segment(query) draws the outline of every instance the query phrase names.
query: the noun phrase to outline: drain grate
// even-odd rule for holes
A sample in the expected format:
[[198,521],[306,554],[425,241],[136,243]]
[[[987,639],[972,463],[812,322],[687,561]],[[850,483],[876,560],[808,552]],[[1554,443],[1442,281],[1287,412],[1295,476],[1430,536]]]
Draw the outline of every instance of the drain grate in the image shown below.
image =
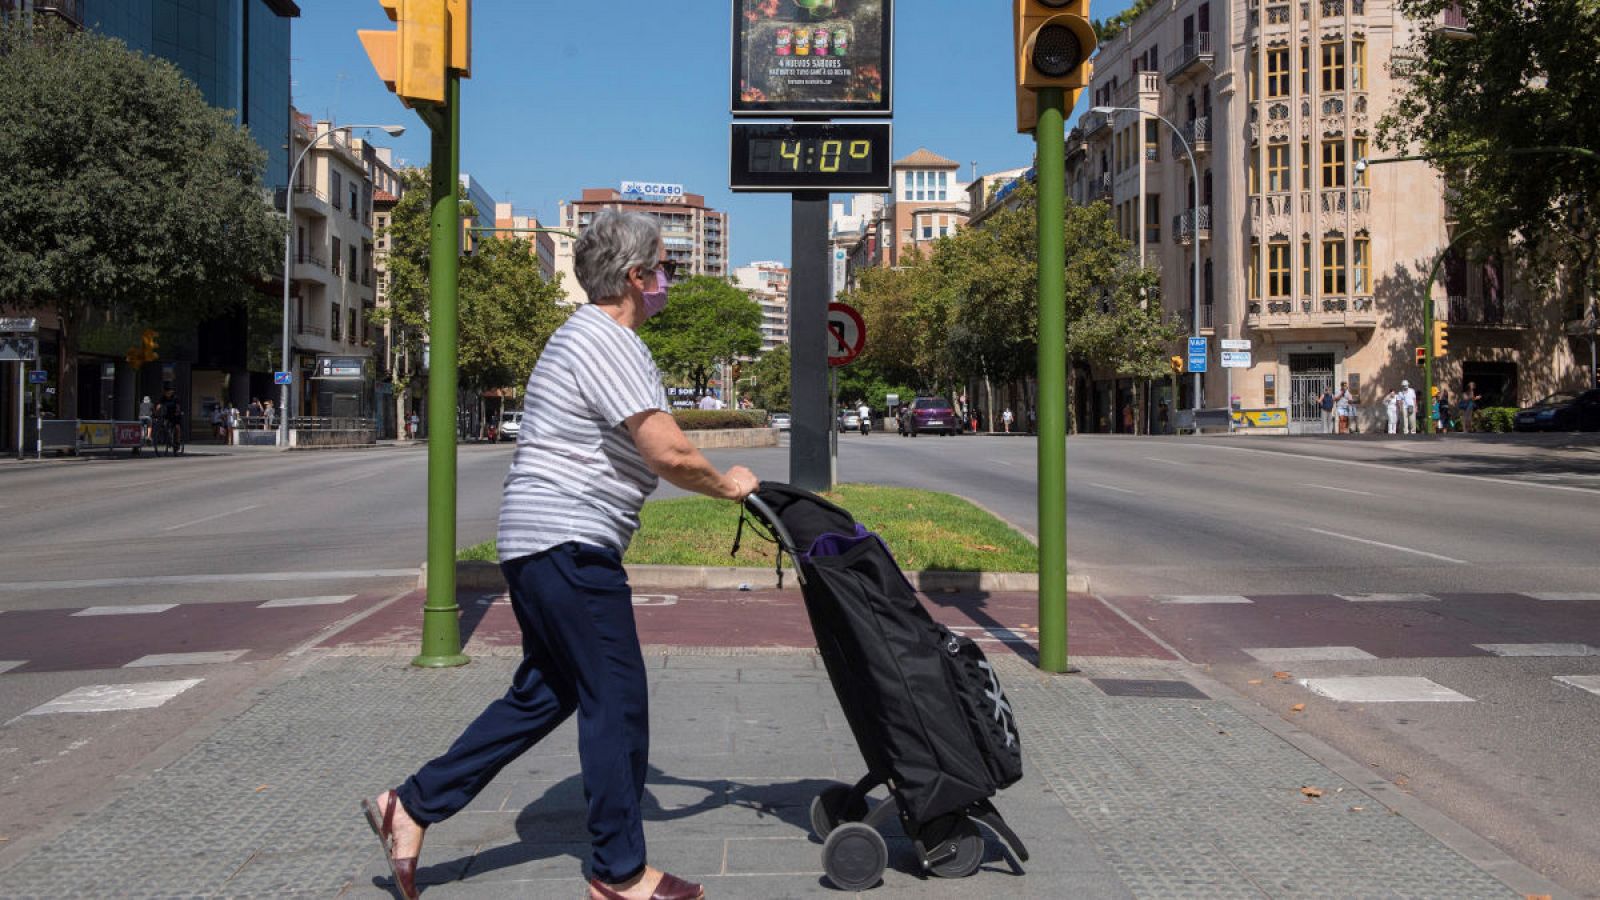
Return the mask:
[[1166,698],[1178,699],[1210,699],[1207,695],[1188,682],[1179,680],[1153,680],[1097,678],[1089,680],[1106,695],[1116,697]]

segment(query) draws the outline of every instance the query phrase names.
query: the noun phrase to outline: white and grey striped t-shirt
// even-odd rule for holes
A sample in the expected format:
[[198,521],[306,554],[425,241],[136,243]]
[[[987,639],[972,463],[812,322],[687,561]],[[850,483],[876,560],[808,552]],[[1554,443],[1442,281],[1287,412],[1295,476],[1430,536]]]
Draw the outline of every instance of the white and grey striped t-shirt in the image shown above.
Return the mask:
[[644,462],[624,421],[639,412],[655,409],[669,411],[659,372],[647,347],[636,334],[593,305],[580,307],[549,341],[529,379],[517,445],[504,488],[497,539],[499,558],[504,561],[530,555],[571,540],[625,550],[639,525],[638,511],[659,482]]

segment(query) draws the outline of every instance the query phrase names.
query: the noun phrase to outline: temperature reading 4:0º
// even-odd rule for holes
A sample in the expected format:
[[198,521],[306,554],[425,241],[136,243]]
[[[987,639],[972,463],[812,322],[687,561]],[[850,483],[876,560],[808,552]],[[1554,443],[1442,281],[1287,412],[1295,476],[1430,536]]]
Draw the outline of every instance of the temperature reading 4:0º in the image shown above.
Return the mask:
[[828,173],[848,172],[853,173],[865,173],[873,170],[873,143],[868,140],[853,140],[805,138],[793,140],[769,138],[756,138],[749,142],[749,171],[762,173],[803,172]]

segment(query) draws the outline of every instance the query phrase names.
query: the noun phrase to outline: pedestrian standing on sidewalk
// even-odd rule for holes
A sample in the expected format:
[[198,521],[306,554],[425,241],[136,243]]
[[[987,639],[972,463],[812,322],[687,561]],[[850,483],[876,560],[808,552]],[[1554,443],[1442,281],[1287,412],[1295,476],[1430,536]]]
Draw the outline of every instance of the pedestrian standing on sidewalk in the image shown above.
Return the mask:
[[1393,434],[1397,433],[1400,412],[1399,403],[1399,394],[1392,389],[1387,392],[1383,400],[1387,425],[1387,434]]
[[1322,413],[1325,433],[1332,433],[1335,429],[1335,421],[1334,416],[1335,402],[1334,395],[1331,389],[1325,389],[1318,401],[1318,406]]
[[138,411],[141,428],[141,443],[150,442],[154,410],[154,406],[149,395],[144,395],[141,401]]
[[1404,434],[1415,434],[1417,429],[1417,398],[1415,390],[1410,386],[1408,380],[1403,380],[1400,393],[1400,402]]
[[1014,415],[1008,407],[1003,410],[1002,417],[1002,421],[1005,434],[1011,434],[1011,426],[1014,420]]
[[1435,405],[1435,417],[1437,421],[1436,433],[1445,433],[1453,427],[1453,414],[1454,410],[1452,399],[1447,389],[1442,387],[1436,387],[1437,397]]
[[1464,433],[1473,431],[1475,411],[1482,398],[1478,393],[1474,382],[1468,382],[1464,388],[1458,403],[1458,407],[1461,412],[1461,429]]
[[647,865],[641,807],[649,758],[648,687],[622,556],[639,524],[639,509],[662,477],[680,488],[736,502],[758,489],[758,477],[741,465],[720,473],[679,431],[651,353],[635,331],[665,306],[672,263],[665,262],[658,223],[645,214],[606,211],[597,215],[575,245],[575,271],[592,303],[580,307],[550,339],[527,383],[521,432],[502,496],[497,549],[524,641],[524,657],[507,694],[487,707],[443,755],[429,762],[396,789],[362,801],[363,811],[380,838],[398,886],[408,899],[416,897],[415,872],[424,829],[457,813],[504,767],[577,712],[579,751],[591,839],[589,897],[595,900],[697,900],[703,889]]
[[1341,381],[1338,392],[1334,396],[1334,409],[1337,426],[1337,434],[1347,434],[1350,428],[1351,406],[1352,400],[1347,383]]

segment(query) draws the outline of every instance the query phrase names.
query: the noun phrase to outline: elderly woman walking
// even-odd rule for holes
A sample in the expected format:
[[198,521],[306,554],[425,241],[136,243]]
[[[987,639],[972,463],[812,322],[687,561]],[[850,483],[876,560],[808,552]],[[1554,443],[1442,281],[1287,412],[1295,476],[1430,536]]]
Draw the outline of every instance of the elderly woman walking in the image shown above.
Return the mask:
[[755,474],[741,466],[721,473],[687,441],[674,420],[650,352],[634,331],[665,306],[673,264],[664,260],[658,225],[650,216],[609,211],[598,214],[575,245],[576,278],[591,298],[550,339],[527,384],[523,423],[502,498],[497,550],[523,637],[524,658],[506,695],[490,704],[443,755],[426,764],[398,787],[361,802],[365,815],[382,843],[400,892],[415,899],[415,871],[425,829],[461,810],[500,770],[576,712],[579,720],[579,750],[592,842],[589,895],[596,900],[693,900],[704,896],[702,888],[647,865],[641,810],[648,756],[647,682],[622,555],[639,525],[639,509],[662,477],[683,489],[737,502],[759,487]]

